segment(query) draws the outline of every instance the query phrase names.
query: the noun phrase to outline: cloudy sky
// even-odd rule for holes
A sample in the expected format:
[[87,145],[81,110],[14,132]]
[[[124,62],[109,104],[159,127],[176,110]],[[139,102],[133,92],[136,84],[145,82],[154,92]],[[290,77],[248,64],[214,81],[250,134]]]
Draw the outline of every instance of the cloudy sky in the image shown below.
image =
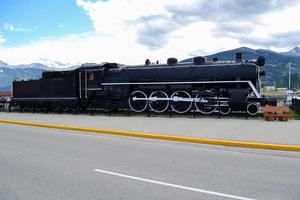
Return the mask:
[[242,46],[247,46],[251,48],[264,48],[276,51],[286,51],[300,44],[300,0],[294,0],[163,0],[52,0],[0,0],[0,60],[13,64],[37,62],[49,59],[65,63],[75,64],[85,62],[101,62],[105,61],[132,64],[143,63],[146,58],[163,62],[169,57],[175,57],[182,59],[197,55],[205,55],[228,49],[236,48]]

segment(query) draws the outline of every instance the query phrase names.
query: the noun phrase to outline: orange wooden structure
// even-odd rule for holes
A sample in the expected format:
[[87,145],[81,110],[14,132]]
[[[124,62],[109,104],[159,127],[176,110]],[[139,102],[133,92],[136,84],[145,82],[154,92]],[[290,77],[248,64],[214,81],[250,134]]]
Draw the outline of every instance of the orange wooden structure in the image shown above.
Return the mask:
[[10,92],[0,92],[0,97],[11,97],[12,93]]
[[292,112],[289,108],[288,106],[266,106],[262,108],[262,113],[264,118],[268,121],[272,121],[276,119],[282,121],[286,121],[292,116]]

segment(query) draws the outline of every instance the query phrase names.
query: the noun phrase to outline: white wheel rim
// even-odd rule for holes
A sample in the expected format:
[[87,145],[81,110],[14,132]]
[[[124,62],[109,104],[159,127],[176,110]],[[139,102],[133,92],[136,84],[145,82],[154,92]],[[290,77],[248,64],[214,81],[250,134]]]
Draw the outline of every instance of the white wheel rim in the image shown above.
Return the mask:
[[[259,108],[258,104],[254,103],[251,103],[247,105],[247,112],[248,114],[253,116],[257,114],[259,112]],[[257,110],[255,113],[249,112],[249,107],[251,106],[256,106]]]
[[[192,107],[192,103],[191,101],[189,107],[185,110],[184,111],[180,111],[176,110],[172,104],[171,102],[171,107],[174,112],[181,114],[188,112],[191,108]],[[175,93],[180,93],[181,92],[187,94],[188,98],[191,98],[191,96],[188,92],[184,91],[177,91],[173,93],[171,97],[172,100],[175,96],[177,94]]]
[[230,113],[231,111],[231,109],[229,105],[227,104],[221,104],[220,107],[221,109],[221,106],[226,107],[228,107],[228,111],[226,112],[224,112],[220,109],[219,109],[221,114],[226,115]]
[[[152,111],[153,111],[157,113],[162,113],[166,111],[168,109],[169,105],[169,101],[167,99],[167,104],[165,108],[161,110],[154,109],[151,104],[153,101],[154,100],[150,100],[149,105]],[[152,92],[149,98],[152,99],[150,98],[154,98],[154,94],[156,93],[160,93],[164,95],[166,99],[167,97],[168,99],[168,96],[165,92],[161,91],[154,91],[156,92]]]
[[137,112],[139,113],[145,111],[148,105],[148,100],[144,100],[146,101],[146,103],[143,109],[138,110],[134,108],[133,107],[131,101],[131,96],[137,93],[141,94],[145,97],[143,98],[147,98],[147,96],[144,92],[140,91],[134,91],[130,96],[128,100],[129,108],[130,106],[131,110],[135,111],[133,112]]
[[[216,111],[217,107],[215,106],[213,110],[207,112],[200,109],[199,108],[196,101],[195,102],[195,106],[198,111],[203,114],[206,114],[207,115],[212,113]],[[198,99],[198,95],[199,96],[198,94],[195,99]],[[202,97],[201,98],[202,100]]]

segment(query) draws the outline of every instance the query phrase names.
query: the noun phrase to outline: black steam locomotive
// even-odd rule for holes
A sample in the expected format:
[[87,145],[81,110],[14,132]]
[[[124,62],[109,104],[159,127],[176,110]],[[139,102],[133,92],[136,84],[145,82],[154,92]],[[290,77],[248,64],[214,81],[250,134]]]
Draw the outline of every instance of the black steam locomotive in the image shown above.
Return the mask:
[[244,60],[242,53],[235,53],[235,61],[219,61],[216,59],[207,62],[205,57],[195,57],[192,62],[177,62],[177,58],[169,58],[166,64],[151,64],[148,59],[144,65],[130,66],[121,65],[114,63],[92,64],[84,64],[75,70],[63,71],[51,71],[43,72],[42,77],[38,80],[13,81],[13,90],[12,105],[24,109],[40,111],[41,110],[49,111],[88,110],[100,109],[107,110],[123,110],[127,109],[139,113],[147,111],[158,113],[169,111],[177,113],[186,113],[192,111],[204,114],[210,114],[216,112],[226,115],[233,111],[240,111],[247,112],[250,116],[259,113],[260,107],[270,103],[269,100],[261,96],[259,92],[260,84],[260,77],[265,75],[264,71],[260,68],[266,63],[264,57],[260,57],[256,60]]

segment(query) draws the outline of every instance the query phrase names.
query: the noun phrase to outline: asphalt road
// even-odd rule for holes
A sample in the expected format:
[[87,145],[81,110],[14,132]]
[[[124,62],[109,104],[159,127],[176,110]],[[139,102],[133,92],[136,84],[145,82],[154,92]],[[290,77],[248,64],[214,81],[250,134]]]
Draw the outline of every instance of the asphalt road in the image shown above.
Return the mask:
[[38,199],[94,199],[113,200],[126,199],[130,200],[165,199],[248,199],[300,199],[300,153],[247,149],[233,148],[175,142],[104,135],[98,135],[75,132],[23,126],[0,124],[0,199],[6,200],[15,199]]

